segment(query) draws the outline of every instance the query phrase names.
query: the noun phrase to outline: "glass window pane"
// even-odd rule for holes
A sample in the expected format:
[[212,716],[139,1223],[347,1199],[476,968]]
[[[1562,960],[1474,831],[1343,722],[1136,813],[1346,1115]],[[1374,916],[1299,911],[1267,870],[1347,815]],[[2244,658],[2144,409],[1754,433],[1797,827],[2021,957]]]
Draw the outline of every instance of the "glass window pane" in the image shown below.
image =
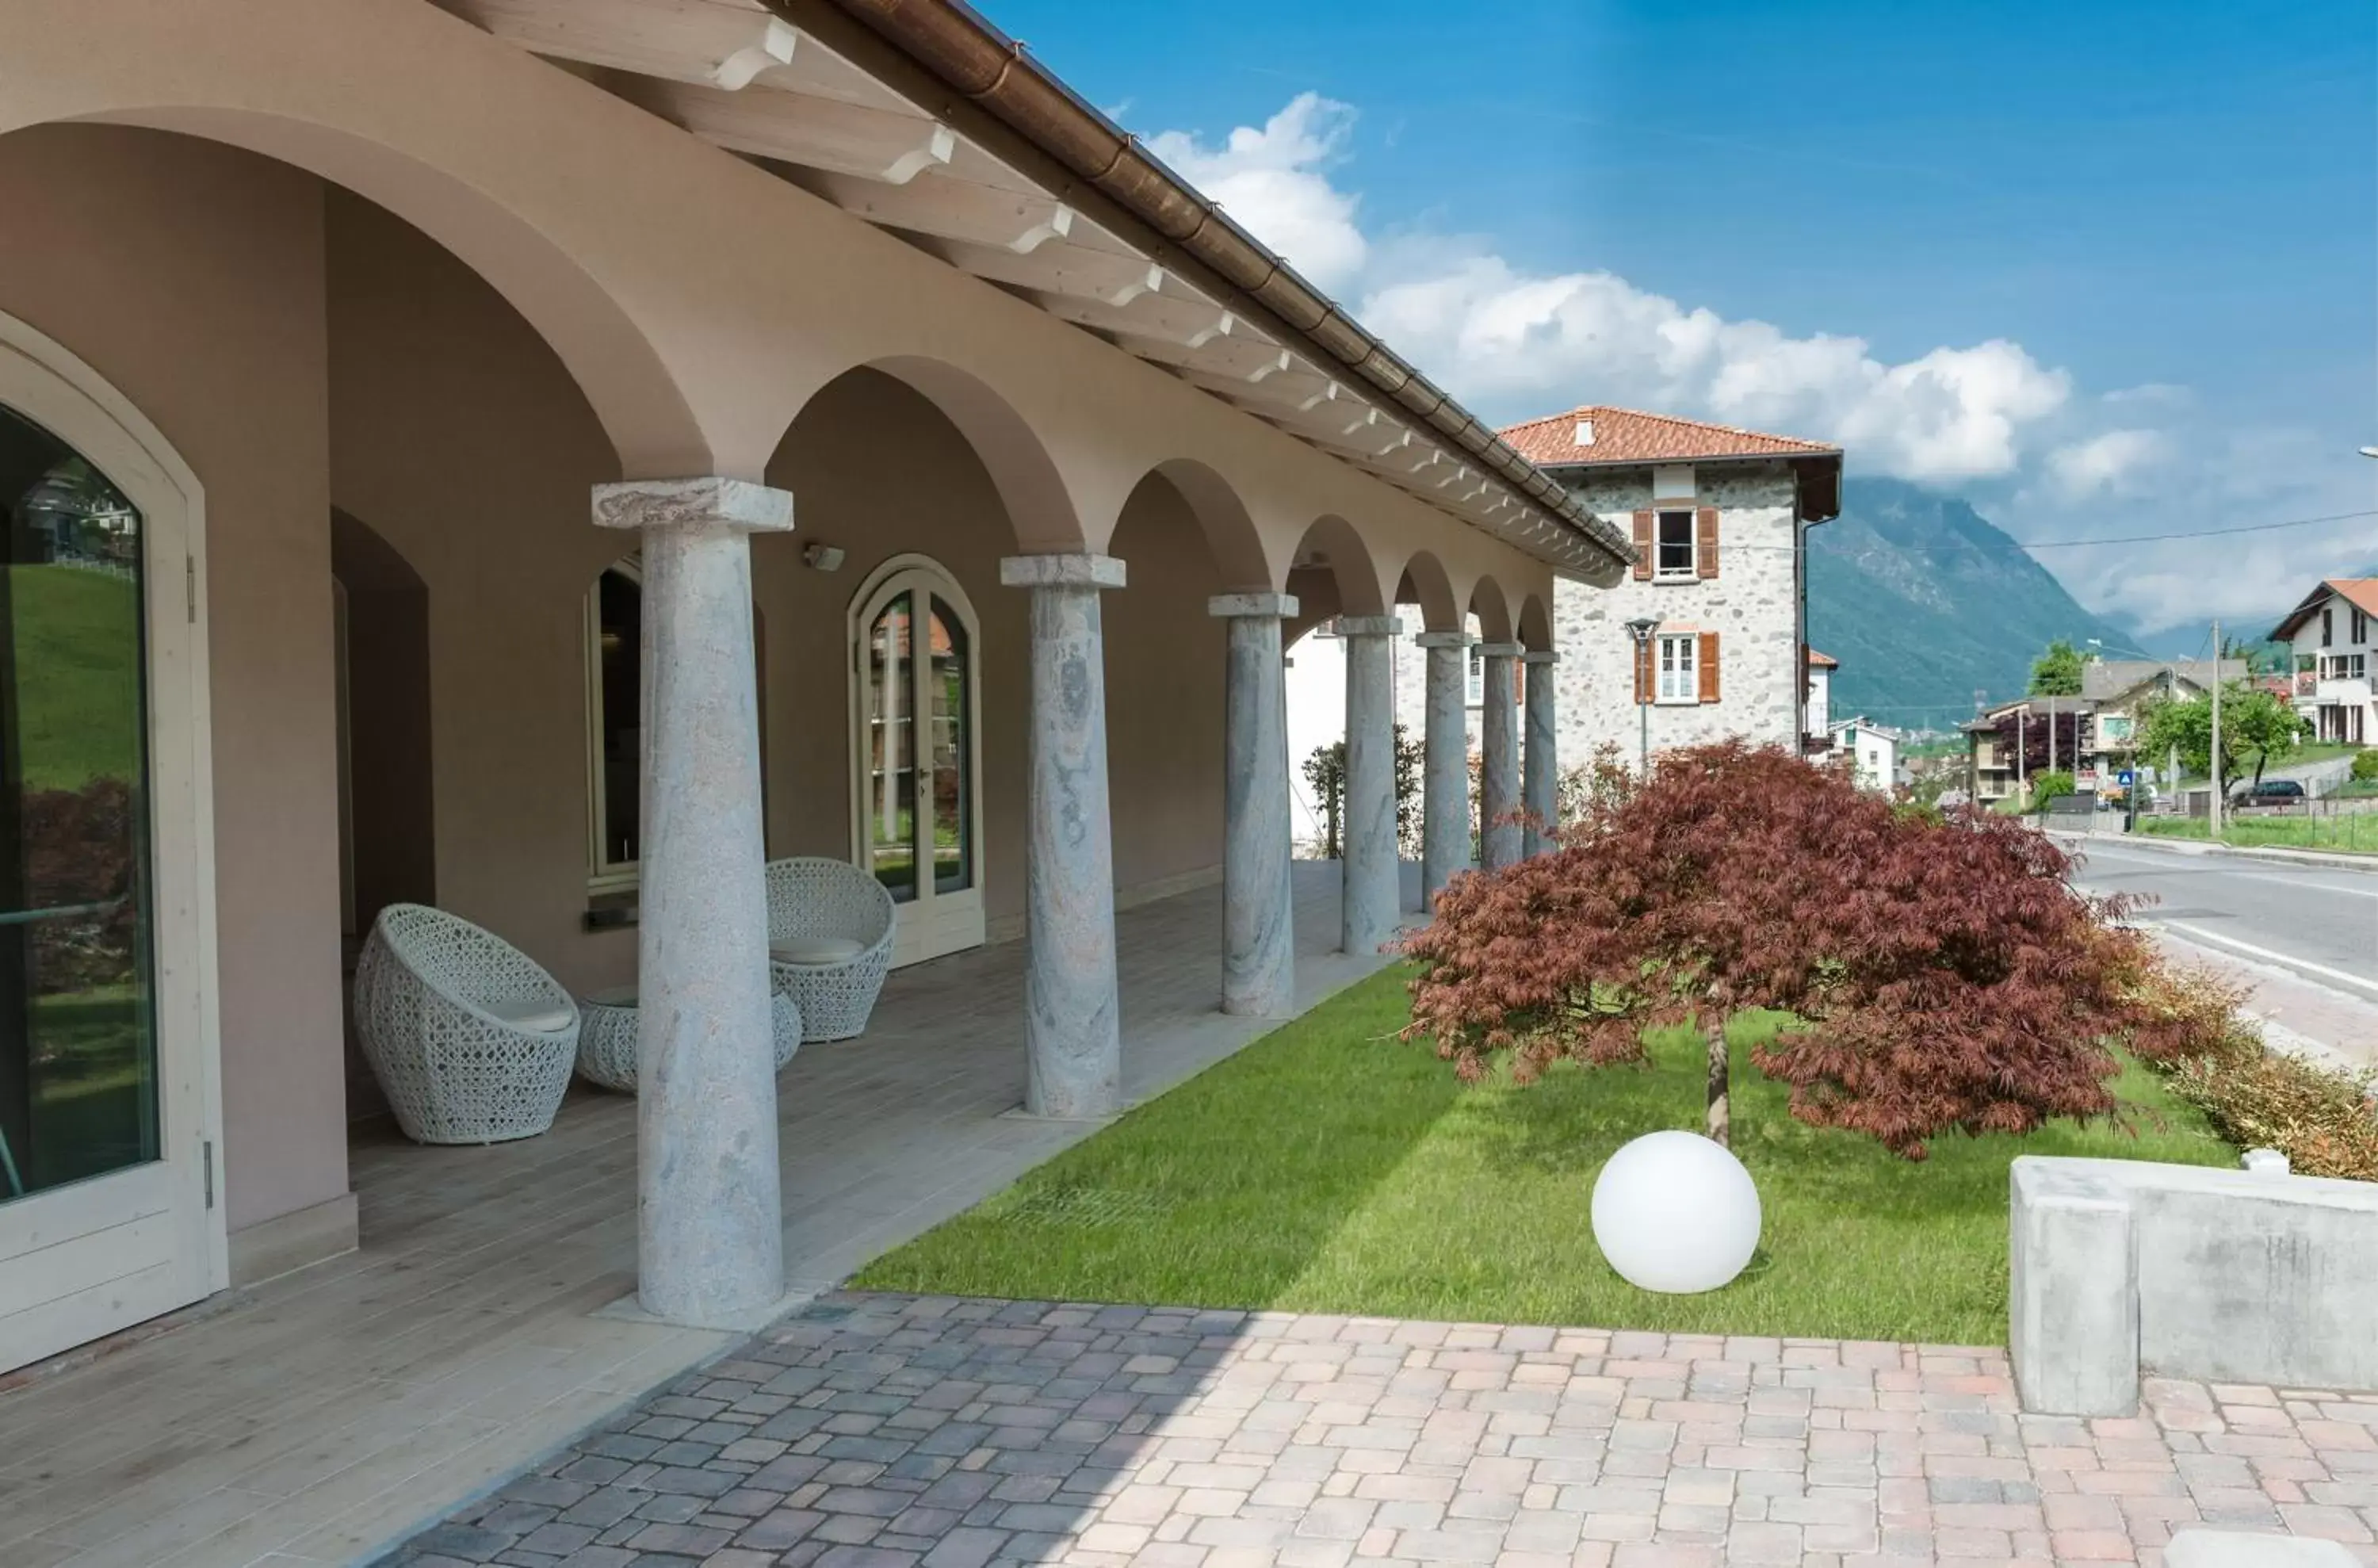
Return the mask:
[[866,803],[869,826],[870,867],[898,900],[914,899],[918,890],[916,857],[916,772],[912,736],[913,621],[911,596],[903,593],[888,603],[872,622],[869,633],[868,669],[869,762]]
[[966,628],[941,600],[931,599],[929,632],[931,666],[927,673],[931,698],[931,836],[935,893],[954,892],[971,886],[971,750],[968,720],[970,703],[969,649]]
[[603,778],[602,850],[598,871],[636,865],[640,858],[639,814],[641,775],[641,584],[631,572],[617,566],[606,570],[597,584],[597,617],[600,746]]
[[0,542],[0,1202],[158,1158],[155,1040],[150,1003],[148,911],[141,517],[107,479],[48,432],[0,408],[0,498],[6,535]]
[[1661,574],[1690,574],[1694,569],[1694,515],[1691,512],[1669,511],[1658,514],[1657,569]]

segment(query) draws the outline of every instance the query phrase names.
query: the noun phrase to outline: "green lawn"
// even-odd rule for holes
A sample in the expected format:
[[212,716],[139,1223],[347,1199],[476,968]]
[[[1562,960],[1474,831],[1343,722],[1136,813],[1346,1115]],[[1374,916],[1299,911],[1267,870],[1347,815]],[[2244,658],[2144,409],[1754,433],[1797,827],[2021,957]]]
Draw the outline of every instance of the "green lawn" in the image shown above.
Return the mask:
[[1663,1297],[1634,1290],[1608,1269],[1591,1241],[1588,1200],[1599,1165],[1624,1140],[1651,1129],[1699,1126],[1703,1067],[1699,1039],[1683,1032],[1659,1038],[1651,1067],[1555,1071],[1536,1086],[1461,1088],[1429,1047],[1392,1038],[1407,1015],[1401,975],[1391,971],[1365,982],[1037,1169],[1007,1190],[869,1267],[856,1283],[868,1288],[1010,1297],[1264,1308],[1450,1320],[1553,1322],[1656,1330],[2002,1343],[2006,1327],[2007,1166],[2017,1152],[2125,1156],[2229,1165],[2237,1155],[2144,1071],[2131,1069],[2120,1089],[2142,1107],[2138,1131],[2060,1125],[2029,1138],[1943,1139],[1926,1164],[1908,1164],[1862,1137],[1806,1128],[1784,1114],[1784,1094],[1747,1063],[1758,1019],[1736,1031],[1735,1146],[1759,1184],[1766,1215],[1762,1251],[1741,1281],[1708,1297]]
[[135,585],[124,579],[60,565],[19,565],[6,568],[15,646],[23,784],[30,790],[78,790],[96,778],[133,778],[138,776],[138,596]]
[[[2315,816],[2235,814],[2224,819],[2223,842],[2249,847],[2274,846],[2378,853],[2378,814],[2351,813]],[[2205,819],[2183,817],[2141,817],[2138,826],[2142,832],[2150,836],[2204,840],[2210,837]]]

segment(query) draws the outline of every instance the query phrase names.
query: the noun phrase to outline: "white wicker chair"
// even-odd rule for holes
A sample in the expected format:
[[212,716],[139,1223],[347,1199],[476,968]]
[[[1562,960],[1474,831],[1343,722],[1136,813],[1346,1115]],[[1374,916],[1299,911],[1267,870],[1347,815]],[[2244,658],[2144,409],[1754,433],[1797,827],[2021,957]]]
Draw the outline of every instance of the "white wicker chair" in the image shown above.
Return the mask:
[[891,963],[897,910],[888,890],[874,877],[848,862],[803,856],[772,862],[765,867],[772,988],[789,995],[799,1008],[806,1043],[851,1038],[864,1031]]
[[495,935],[460,918],[426,906],[396,903],[382,910],[359,958],[354,1001],[361,1046],[405,1135],[423,1143],[483,1144],[534,1136],[548,1128],[570,1080],[581,1020],[570,994],[536,963]]

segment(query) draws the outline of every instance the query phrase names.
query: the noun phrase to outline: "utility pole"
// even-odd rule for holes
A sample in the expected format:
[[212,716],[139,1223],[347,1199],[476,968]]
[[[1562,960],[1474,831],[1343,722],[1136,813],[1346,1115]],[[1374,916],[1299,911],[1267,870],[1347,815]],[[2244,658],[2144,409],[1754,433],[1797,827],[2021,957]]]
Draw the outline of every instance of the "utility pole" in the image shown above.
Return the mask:
[[2016,775],[2016,796],[2020,805],[2026,790],[2026,769],[2025,766],[2027,702],[2017,709]]
[[2212,622],[2212,639],[2214,653],[2210,720],[2209,772],[2213,788],[2210,803],[2209,836],[2215,843],[2222,839],[2224,795],[2220,716],[2223,646],[2218,619]]

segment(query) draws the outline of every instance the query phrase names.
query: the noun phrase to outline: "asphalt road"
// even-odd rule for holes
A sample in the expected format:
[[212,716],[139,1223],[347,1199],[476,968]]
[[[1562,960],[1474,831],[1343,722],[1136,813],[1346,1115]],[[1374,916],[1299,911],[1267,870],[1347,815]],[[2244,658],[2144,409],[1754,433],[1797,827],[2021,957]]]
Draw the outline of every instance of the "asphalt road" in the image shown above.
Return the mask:
[[2093,837],[2074,885],[2091,892],[2151,894],[2155,899],[2132,917],[2142,923],[2161,925],[2200,946],[2286,969],[2366,999],[2378,1000],[2378,865],[2364,871],[2198,853],[2119,838]]

